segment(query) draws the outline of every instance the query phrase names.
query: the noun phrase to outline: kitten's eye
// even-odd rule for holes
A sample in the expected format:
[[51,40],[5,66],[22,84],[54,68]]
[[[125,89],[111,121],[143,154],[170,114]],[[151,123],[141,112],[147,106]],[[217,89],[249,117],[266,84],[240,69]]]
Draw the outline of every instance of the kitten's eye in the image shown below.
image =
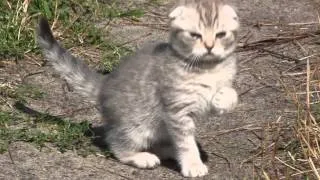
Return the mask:
[[202,38],[201,34],[190,32],[190,36],[194,39],[201,39]]
[[221,31],[223,32],[220,32],[216,34],[216,38],[219,38],[220,39],[225,37],[226,36],[226,32],[225,31]]

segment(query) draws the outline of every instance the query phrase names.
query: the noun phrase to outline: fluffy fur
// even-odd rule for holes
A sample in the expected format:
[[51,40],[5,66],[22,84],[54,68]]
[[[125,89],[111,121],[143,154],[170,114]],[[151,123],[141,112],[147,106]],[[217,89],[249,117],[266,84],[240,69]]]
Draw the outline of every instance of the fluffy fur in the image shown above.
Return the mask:
[[173,158],[180,163],[182,176],[193,177],[206,175],[208,170],[201,160],[194,136],[195,132],[195,124],[201,119],[206,119],[212,109],[220,113],[231,110],[237,102],[237,93],[232,87],[232,81],[236,73],[236,61],[232,54],[236,46],[236,33],[239,27],[237,15],[231,7],[218,0],[187,0],[181,2],[169,15],[171,28],[169,42],[148,45],[129,57],[124,58],[118,68],[110,74],[103,77],[91,71],[82,62],[71,55],[59,45],[53,37],[46,19],[41,19],[38,31],[39,44],[44,50],[44,54],[53,64],[55,69],[59,72],[81,93],[97,103],[103,117],[107,122],[106,140],[115,156],[123,163],[133,165],[140,168],[153,168],[160,164],[160,159]]

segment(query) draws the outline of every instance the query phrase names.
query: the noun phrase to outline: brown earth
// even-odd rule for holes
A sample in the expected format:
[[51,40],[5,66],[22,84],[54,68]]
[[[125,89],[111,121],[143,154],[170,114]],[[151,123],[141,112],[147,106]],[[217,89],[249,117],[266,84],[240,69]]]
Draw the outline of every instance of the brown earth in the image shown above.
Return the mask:
[[[261,177],[262,170],[271,173],[272,178],[284,177],[286,168],[278,161],[274,159],[274,152],[279,158],[285,153],[277,150],[285,146],[286,141],[291,135],[291,130],[296,117],[296,110],[287,95],[284,87],[291,87],[299,82],[293,73],[302,72],[305,68],[305,61],[299,59],[316,52],[318,48],[317,41],[310,32],[314,32],[318,25],[318,9],[320,2],[311,0],[232,0],[231,4],[235,6],[241,19],[242,28],[240,35],[241,39],[238,50],[239,70],[235,85],[240,95],[240,104],[234,112],[218,117],[214,116],[209,120],[198,125],[198,139],[208,157],[209,175],[201,179],[251,179]],[[70,151],[63,153],[49,146],[40,150],[27,143],[19,142],[10,145],[10,152],[0,155],[0,179],[106,179],[110,180],[121,179],[183,179],[173,166],[161,166],[153,170],[141,170],[118,163],[116,160],[97,155],[91,155],[87,157],[80,157],[76,152]],[[28,59],[17,64],[7,63],[1,70],[0,79],[10,79],[15,82],[40,85],[48,95],[45,99],[29,102],[31,108],[41,112],[48,112],[53,115],[61,115],[68,117],[77,122],[88,120],[96,125],[101,124],[99,116],[93,106],[85,103],[76,95],[66,90],[65,83],[55,76],[51,68],[47,66],[43,67],[37,65]],[[171,3],[166,3],[160,7],[151,4],[142,7],[148,12],[141,22],[118,21],[111,25],[111,33],[118,43],[125,43],[129,46],[137,47],[150,40],[167,39],[166,24],[166,15]],[[280,126],[282,131],[277,131]],[[141,1],[137,2],[137,7]],[[278,37],[278,41],[273,40]],[[311,58],[311,62],[316,60]]]

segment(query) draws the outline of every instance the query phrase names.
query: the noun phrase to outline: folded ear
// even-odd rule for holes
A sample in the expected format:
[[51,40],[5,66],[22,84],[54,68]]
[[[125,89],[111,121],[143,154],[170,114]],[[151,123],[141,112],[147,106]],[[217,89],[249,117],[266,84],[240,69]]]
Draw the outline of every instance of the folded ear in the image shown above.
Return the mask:
[[176,7],[169,15],[169,18],[174,19],[182,15],[184,10],[187,8],[184,6],[180,6]]
[[230,6],[228,5],[224,5],[221,10],[221,11],[224,15],[224,16],[228,17],[232,17],[232,19],[237,20],[238,20],[238,17],[235,10]]
[[235,10],[230,6],[228,5],[224,5],[221,10],[222,17],[224,17],[224,21],[223,21],[225,25],[228,29],[232,30],[236,30],[238,29],[240,25],[239,24],[239,19],[237,15]]

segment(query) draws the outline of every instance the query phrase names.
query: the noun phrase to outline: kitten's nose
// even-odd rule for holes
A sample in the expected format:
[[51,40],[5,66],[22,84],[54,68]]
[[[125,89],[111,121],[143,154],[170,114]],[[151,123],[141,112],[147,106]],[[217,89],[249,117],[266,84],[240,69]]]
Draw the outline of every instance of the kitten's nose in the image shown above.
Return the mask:
[[213,44],[208,45],[207,43],[204,43],[205,47],[208,51],[208,53],[211,53],[211,51],[213,48],[214,47]]

